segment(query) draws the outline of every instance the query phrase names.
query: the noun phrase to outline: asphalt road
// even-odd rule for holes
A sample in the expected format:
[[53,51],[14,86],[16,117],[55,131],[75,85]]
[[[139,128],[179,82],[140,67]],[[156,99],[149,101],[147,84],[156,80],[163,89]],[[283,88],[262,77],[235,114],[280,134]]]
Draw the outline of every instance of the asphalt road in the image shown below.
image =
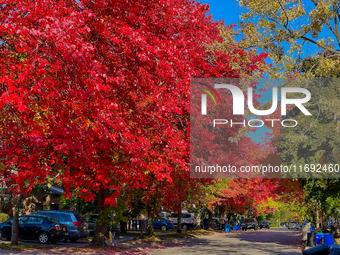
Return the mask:
[[[204,255],[208,254],[221,255],[231,254],[244,255],[301,255],[302,251],[299,249],[301,237],[300,231],[275,228],[268,230],[261,229],[263,230],[234,231],[230,233],[220,233],[195,239],[186,239],[175,245],[164,245],[162,250],[158,248],[148,249],[142,249],[138,252],[132,254],[163,255]],[[56,250],[39,250],[27,252],[24,253],[0,249],[0,254],[8,255],[27,254],[41,255],[64,254],[75,254],[73,253],[62,253]],[[81,240],[76,243],[59,243],[53,246],[68,247],[81,247],[88,243]],[[39,244],[36,242],[19,242],[23,244]]]
[[154,250],[150,255],[162,254],[163,255],[179,255],[183,254],[188,255],[200,255],[207,254],[224,255],[228,254],[247,255],[301,255],[303,251],[299,250],[301,237],[299,231],[295,230],[281,229],[278,228],[267,230],[264,229],[255,231],[254,230],[240,231],[229,233],[218,234],[197,239],[192,239],[184,242],[184,244],[179,247],[170,248],[162,250]]

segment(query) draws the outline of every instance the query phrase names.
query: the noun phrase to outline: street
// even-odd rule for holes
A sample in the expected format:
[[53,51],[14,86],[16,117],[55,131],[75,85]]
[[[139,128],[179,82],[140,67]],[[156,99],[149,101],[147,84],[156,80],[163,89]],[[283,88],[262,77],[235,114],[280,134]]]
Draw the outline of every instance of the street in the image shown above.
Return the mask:
[[[180,240],[182,241],[175,245],[164,245],[164,249],[153,248],[145,250],[143,249],[138,252],[133,253],[135,254],[143,254],[156,255],[160,254],[165,255],[192,255],[201,255],[208,254],[223,255],[227,254],[250,255],[297,255],[302,253],[300,249],[300,232],[296,230],[291,230],[280,228],[273,228],[269,230],[265,229],[254,231],[255,230],[241,231],[236,231],[229,233],[219,233],[209,236],[202,236],[201,238]],[[25,254],[33,254],[37,255],[50,254],[72,254],[53,249],[54,250],[40,250],[25,252]],[[87,244],[79,242],[75,244],[71,243],[58,243],[57,246],[64,247],[80,247]],[[0,250],[0,254],[22,254],[23,252]],[[25,242],[25,244],[34,244],[32,243]]]
[[197,255],[210,254],[223,255],[227,254],[250,255],[293,255],[302,254],[301,250],[299,250],[299,239],[300,241],[299,232],[295,230],[273,228],[269,230],[265,229],[254,231],[255,230],[241,231],[229,233],[218,234],[211,236],[185,241],[181,247],[177,247],[161,250],[156,250],[149,254],[155,255],[157,254],[168,255],[190,254]]

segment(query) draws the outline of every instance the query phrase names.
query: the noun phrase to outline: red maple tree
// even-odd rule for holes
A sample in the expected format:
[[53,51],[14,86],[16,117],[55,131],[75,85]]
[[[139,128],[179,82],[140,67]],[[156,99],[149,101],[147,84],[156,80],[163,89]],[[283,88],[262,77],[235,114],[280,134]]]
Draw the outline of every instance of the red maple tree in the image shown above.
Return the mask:
[[[210,77],[228,74],[237,77],[228,63],[232,58],[247,55],[246,51],[239,51],[239,55],[230,56],[222,52],[207,51],[205,46],[221,39],[217,22],[213,22],[211,16],[207,16],[208,6],[189,0],[166,1],[160,0],[113,1],[61,0],[32,1],[22,0],[16,2],[4,0],[0,8],[0,132],[2,147],[0,155],[4,160],[7,179],[11,181],[13,191],[26,194],[37,184],[43,184],[47,178],[61,182],[68,196],[75,189],[79,196],[90,202],[98,195],[98,213],[113,205],[124,187],[152,190],[154,180],[161,181],[175,190],[174,178],[189,179],[189,134],[189,82],[191,77]],[[104,244],[105,224],[98,224],[93,243]],[[246,65],[252,70],[256,69],[256,63]],[[184,174],[179,176],[174,169],[181,169]],[[253,60],[263,61],[264,56]]]

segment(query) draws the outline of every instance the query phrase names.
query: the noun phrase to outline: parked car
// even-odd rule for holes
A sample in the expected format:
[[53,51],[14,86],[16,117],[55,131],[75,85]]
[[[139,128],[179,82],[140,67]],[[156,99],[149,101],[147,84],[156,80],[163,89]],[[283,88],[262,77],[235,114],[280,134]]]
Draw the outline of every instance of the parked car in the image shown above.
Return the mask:
[[299,226],[297,222],[295,221],[289,221],[288,225],[288,229],[299,229]]
[[259,227],[258,224],[257,220],[254,218],[250,218],[248,219],[247,219],[243,222],[241,226],[242,230],[246,231],[247,229],[251,229],[258,230]]
[[[190,213],[186,211],[183,211],[181,215],[181,228],[185,230],[187,229],[196,227],[196,220],[194,214],[195,213]],[[173,222],[173,226],[176,228],[178,224],[178,213],[171,212],[171,221]],[[166,218],[167,214],[166,212],[162,212],[160,215],[162,216],[160,217]]]
[[60,240],[63,241],[67,241],[67,239],[68,239],[72,242],[76,242],[79,238],[85,238],[89,237],[88,224],[86,220],[81,214],[77,212],[67,211],[54,211],[50,210],[52,211],[38,211],[31,214],[37,215],[41,215],[50,217],[63,224],[67,224],[68,234],[68,238],[67,238]]
[[[213,228],[215,228],[219,227],[219,222],[220,224],[219,219],[218,217],[217,217],[213,217]],[[203,220],[205,219],[201,219],[200,224],[201,228],[204,228],[204,225]]]
[[219,222],[220,224],[219,219],[218,217],[217,217],[213,217],[213,228],[218,228],[219,226]]
[[[68,236],[67,225],[61,223],[52,218],[43,216],[30,215],[26,216],[19,217],[19,239],[24,240],[38,240],[41,244],[46,244],[50,242],[55,243]],[[12,218],[0,224],[0,240],[4,238],[7,240],[11,239],[12,226],[13,222],[13,218]]]
[[[154,229],[160,229],[164,231],[168,230],[169,229],[173,229],[174,227],[173,222],[168,220],[164,218],[156,218],[153,223]],[[147,218],[146,220],[148,220]]]
[[259,227],[261,228],[259,229],[265,228],[270,229],[270,225],[269,225],[268,221],[263,221],[261,222]]
[[[91,216],[84,218],[87,220],[88,224],[89,237],[90,236],[94,236],[95,229],[96,227],[96,223],[98,219],[98,214],[92,214]],[[119,232],[120,227],[119,224],[115,225],[108,223],[107,226],[107,236],[109,236],[109,232],[112,231]],[[112,220],[112,219],[109,215],[108,218],[111,222]]]

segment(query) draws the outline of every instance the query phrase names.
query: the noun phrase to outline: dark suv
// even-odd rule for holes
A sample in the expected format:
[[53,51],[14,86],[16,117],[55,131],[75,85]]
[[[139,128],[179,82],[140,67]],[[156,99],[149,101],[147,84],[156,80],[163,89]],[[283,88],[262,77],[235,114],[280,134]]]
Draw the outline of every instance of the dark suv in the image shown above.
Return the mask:
[[254,218],[250,218],[248,219],[247,219],[243,222],[241,226],[242,228],[242,230],[246,231],[247,229],[251,229],[258,230],[259,227],[256,219]]
[[260,229],[265,228],[270,229],[270,227],[268,221],[262,221],[260,225]]
[[67,224],[68,236],[69,237],[60,241],[67,241],[67,238],[68,239],[72,242],[76,242],[79,238],[87,238],[89,235],[88,227],[88,223],[86,222],[85,218],[82,217],[80,213],[76,212],[68,211],[38,211],[31,214],[37,215],[41,215],[50,217],[63,224]]

